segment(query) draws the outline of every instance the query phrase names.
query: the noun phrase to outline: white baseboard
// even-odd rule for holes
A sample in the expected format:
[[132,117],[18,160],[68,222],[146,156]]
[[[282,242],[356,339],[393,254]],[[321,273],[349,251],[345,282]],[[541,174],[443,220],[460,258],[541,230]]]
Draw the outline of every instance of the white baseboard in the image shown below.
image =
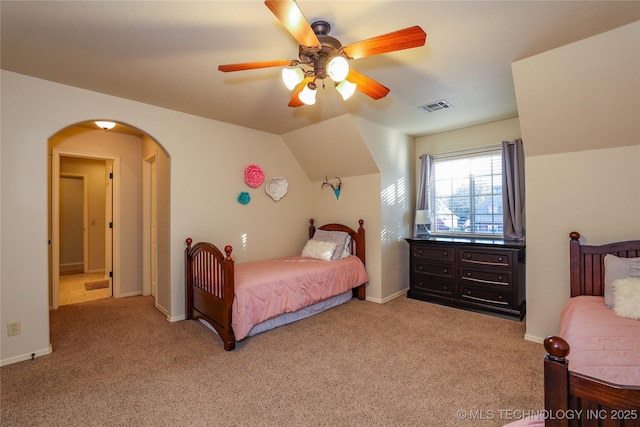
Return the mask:
[[374,298],[367,296],[365,301],[369,301],[381,304],[383,304],[401,296],[406,295],[408,288],[405,289],[397,292],[389,296],[382,299],[378,298]]
[[35,352],[28,354],[21,355],[6,359],[0,361],[0,366],[4,366],[24,361],[30,360],[36,357],[41,357],[39,356],[47,355],[52,353],[52,347],[50,343],[48,349],[39,350]]
[[174,322],[181,321],[186,319],[186,317],[185,315],[175,316],[172,317],[167,315],[167,320],[170,322]]
[[538,343],[541,344],[543,343],[545,338],[543,338],[527,334],[525,334],[524,337],[525,340]]
[[134,291],[136,292],[125,293],[121,293],[118,298],[122,298],[136,296],[141,296],[142,294],[142,292],[140,291]]

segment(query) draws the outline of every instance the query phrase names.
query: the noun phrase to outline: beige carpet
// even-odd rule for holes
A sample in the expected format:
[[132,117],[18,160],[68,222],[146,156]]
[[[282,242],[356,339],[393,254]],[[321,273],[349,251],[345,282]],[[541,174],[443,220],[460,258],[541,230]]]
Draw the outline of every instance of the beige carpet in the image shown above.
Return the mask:
[[356,300],[307,319],[241,341],[234,352],[225,352],[218,337],[197,321],[168,322],[148,297],[131,297],[64,306],[51,313],[53,354],[1,368],[1,426],[439,426],[500,426],[514,420],[505,411],[540,410],[543,404],[542,373],[543,346],[523,340],[525,324],[408,299],[401,297],[383,305]]

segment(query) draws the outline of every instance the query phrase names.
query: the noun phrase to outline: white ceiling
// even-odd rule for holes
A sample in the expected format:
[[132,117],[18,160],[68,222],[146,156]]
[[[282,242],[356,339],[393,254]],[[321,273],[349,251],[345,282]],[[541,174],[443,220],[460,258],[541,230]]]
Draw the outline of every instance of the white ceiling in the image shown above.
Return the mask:
[[[297,58],[298,44],[261,1],[1,1],[1,67],[7,70],[277,134],[283,134],[348,112],[411,136],[419,136],[518,116],[510,63],[640,20],[640,1],[297,1],[308,21],[327,20],[333,27],[331,34],[345,45],[418,24],[427,33],[426,46],[351,61],[350,66],[390,88],[388,97],[375,101],[360,92],[344,102],[333,87],[320,88],[315,106],[287,107],[291,94],[281,82],[279,67],[223,74],[216,68],[222,64]],[[443,98],[454,108],[427,115],[416,107]]]

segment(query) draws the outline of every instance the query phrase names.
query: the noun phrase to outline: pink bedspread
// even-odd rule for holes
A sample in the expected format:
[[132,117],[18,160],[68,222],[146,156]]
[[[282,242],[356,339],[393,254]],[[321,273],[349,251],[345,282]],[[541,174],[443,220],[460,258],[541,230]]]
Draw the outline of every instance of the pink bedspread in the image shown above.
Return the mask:
[[561,317],[561,326],[560,335],[570,344],[570,352],[568,356],[570,370],[601,379],[615,384],[640,386],[640,321],[624,318],[616,315],[614,311],[605,306],[603,297],[589,296],[579,296],[570,299],[564,308]]
[[325,261],[296,256],[292,257],[240,264],[235,264],[235,298],[233,304],[232,325],[236,341],[246,337],[254,326],[264,321],[282,314],[293,312],[331,297],[368,282],[368,278],[363,263],[355,256],[337,260]]

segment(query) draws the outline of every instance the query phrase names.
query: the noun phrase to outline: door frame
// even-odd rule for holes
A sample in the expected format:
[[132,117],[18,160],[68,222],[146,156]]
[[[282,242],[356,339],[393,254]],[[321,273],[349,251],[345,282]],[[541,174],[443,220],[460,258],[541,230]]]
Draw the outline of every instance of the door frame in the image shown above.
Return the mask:
[[[53,148],[51,152],[52,159],[51,170],[51,209],[50,213],[51,219],[51,259],[49,268],[51,273],[50,299],[50,309],[59,309],[59,263],[60,259],[59,246],[60,239],[59,222],[59,195],[60,157],[71,157],[104,160],[113,165],[113,178],[111,182],[113,190],[111,206],[113,214],[112,245],[112,268],[113,276],[111,280],[113,297],[118,298],[120,294],[120,269],[121,261],[120,244],[121,240],[119,223],[120,225],[120,157],[86,152],[61,150]],[[111,196],[108,191],[107,197]],[[109,227],[107,219],[107,228]],[[109,273],[105,271],[106,276]]]
[[[142,295],[154,295],[157,304],[158,293],[157,290],[157,192],[158,186],[157,163],[158,159],[157,150],[153,150],[155,151],[142,159],[142,242]],[[152,281],[155,276],[156,282],[156,286],[155,293],[152,287]],[[155,236],[151,236],[153,223],[156,225]],[[154,251],[151,246],[152,238],[156,243],[156,250]],[[155,163],[155,169],[152,167]],[[151,193],[155,191],[156,195]]]

